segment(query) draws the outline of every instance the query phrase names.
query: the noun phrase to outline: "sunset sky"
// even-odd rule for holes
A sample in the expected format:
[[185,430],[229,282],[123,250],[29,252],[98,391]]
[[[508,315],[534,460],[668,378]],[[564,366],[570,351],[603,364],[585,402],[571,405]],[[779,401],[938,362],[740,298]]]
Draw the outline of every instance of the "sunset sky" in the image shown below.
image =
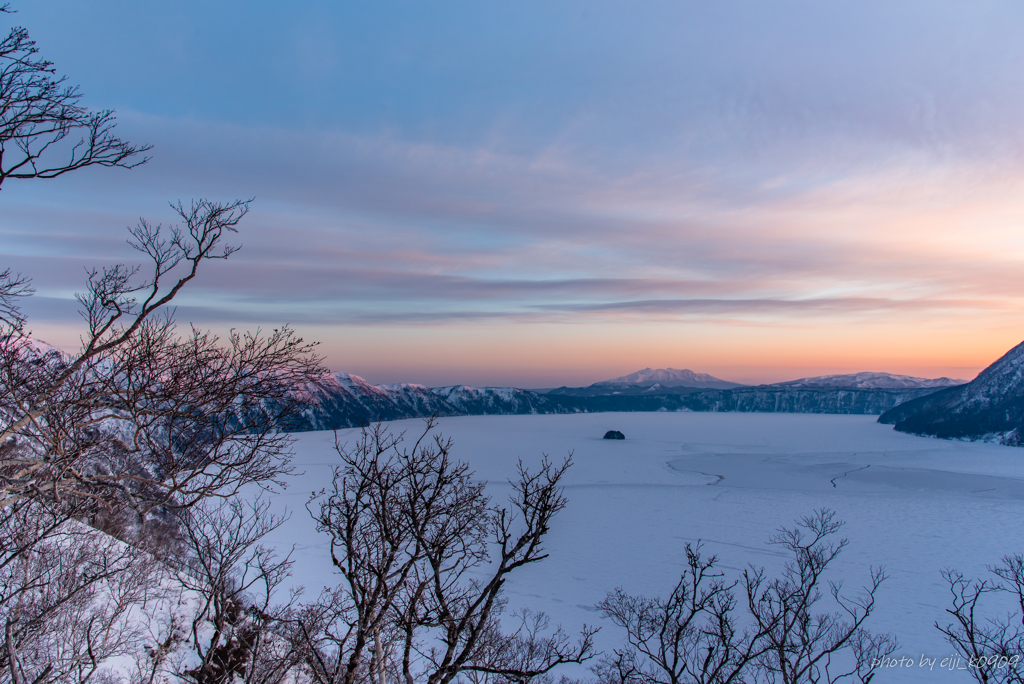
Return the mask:
[[225,263],[213,263],[179,301],[178,320],[220,330],[290,324],[321,345],[329,367],[377,381],[546,387],[588,384],[648,367],[686,368],[749,384],[864,370],[970,379],[1024,336],[1024,3],[915,1],[533,2],[340,2],[173,2],[36,0],[15,2],[13,18],[94,108],[115,108],[123,137],[153,146],[153,161],[135,170],[90,169],[51,181],[6,182],[0,197],[0,249],[4,263],[33,277],[39,294],[26,306],[35,336],[71,349],[81,329],[73,298],[87,266],[133,260],[124,229],[138,220],[171,221],[168,200],[256,198],[238,239],[245,247]]

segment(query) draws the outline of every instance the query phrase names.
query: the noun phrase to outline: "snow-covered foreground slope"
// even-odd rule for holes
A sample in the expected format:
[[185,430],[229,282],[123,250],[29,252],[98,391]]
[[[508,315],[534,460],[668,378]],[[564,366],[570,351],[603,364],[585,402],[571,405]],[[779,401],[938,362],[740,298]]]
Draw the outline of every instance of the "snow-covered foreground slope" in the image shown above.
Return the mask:
[[[867,416],[729,413],[608,413],[604,414],[454,417],[441,419],[440,429],[455,440],[454,455],[470,463],[495,497],[505,497],[519,457],[533,465],[546,453],[558,460],[573,451],[575,464],[565,479],[570,506],[556,518],[547,546],[551,557],[512,576],[507,588],[511,604],[543,609],[572,631],[585,622],[602,624],[592,606],[614,587],[651,595],[667,593],[678,576],[685,543],[703,539],[707,553],[717,554],[726,573],[734,574],[750,563],[777,569],[786,558],[764,543],[776,529],[819,507],[831,507],[847,522],[845,533],[852,542],[835,564],[836,574],[851,591],[862,586],[871,565],[884,565],[890,576],[879,593],[880,606],[870,629],[895,632],[902,644],[896,655],[942,657],[951,652],[932,623],[943,620],[949,594],[939,572],[951,566],[976,577],[1006,554],[1024,550],[1024,460],[1019,449],[989,444],[941,441],[899,433]],[[303,505],[311,492],[329,483],[334,433],[320,432],[299,435],[297,468],[305,473],[274,501],[294,514],[272,540],[282,548],[295,547],[295,582],[306,586],[308,596],[334,580],[325,542],[317,537]],[[966,672],[938,672],[915,667],[880,673],[875,682],[969,682]],[[606,650],[620,644],[621,634],[609,623],[598,636],[598,645]],[[422,426],[420,419],[391,423],[412,437]],[[625,433],[625,441],[601,439],[611,428]],[[340,440],[355,440],[358,430],[339,431]]]

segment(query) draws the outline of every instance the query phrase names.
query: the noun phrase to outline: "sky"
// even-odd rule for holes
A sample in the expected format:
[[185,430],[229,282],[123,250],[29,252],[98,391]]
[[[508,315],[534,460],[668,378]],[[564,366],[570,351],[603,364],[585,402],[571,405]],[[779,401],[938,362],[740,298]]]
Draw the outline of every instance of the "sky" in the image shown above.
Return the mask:
[[22,25],[90,107],[115,109],[121,137],[153,146],[151,162],[132,170],[93,168],[47,181],[8,181],[0,194],[0,262],[32,277],[38,293],[25,306],[34,335],[66,349],[75,346],[82,328],[73,300],[91,266],[135,261],[125,230],[140,219],[173,224],[172,200],[255,198],[230,261],[210,264],[178,299],[177,320],[220,331],[291,325],[319,346],[329,367],[377,381],[542,387],[585,385],[648,367],[688,368],[738,382],[756,383],[862,370],[969,379],[1024,337],[1024,5],[1017,2],[874,1],[576,2],[217,1],[173,2],[35,0],[15,3],[7,25]]

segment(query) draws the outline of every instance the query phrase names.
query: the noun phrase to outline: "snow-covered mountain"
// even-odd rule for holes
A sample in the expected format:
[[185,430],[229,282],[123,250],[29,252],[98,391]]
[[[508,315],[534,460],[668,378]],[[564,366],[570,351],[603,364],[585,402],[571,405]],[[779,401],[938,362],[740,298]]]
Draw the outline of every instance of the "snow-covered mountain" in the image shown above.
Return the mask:
[[570,402],[560,402],[534,392],[514,388],[454,386],[431,388],[416,384],[371,385],[361,377],[345,373],[330,373],[306,389],[311,398],[311,406],[304,411],[304,419],[296,426],[296,430],[316,430],[363,426],[382,420],[386,421],[430,416],[479,415],[545,414],[581,412]]
[[680,404],[693,411],[804,413],[878,415],[903,403],[938,391],[931,388],[900,388],[896,389],[836,387],[796,387],[773,385],[764,385],[753,387],[742,387],[729,390],[705,390],[679,397]]
[[544,414],[573,412],[545,395],[527,390],[505,387],[488,387],[480,388],[461,385],[436,388],[431,390],[456,410],[467,415]]
[[829,413],[838,414],[880,414],[900,404],[935,392],[936,388],[920,387],[874,388],[767,385],[726,389],[708,389],[631,385],[612,385],[584,388],[563,388],[543,393],[515,388],[455,386],[431,388],[413,384],[389,385],[371,385],[360,377],[343,373],[328,374],[307,390],[312,394],[310,407],[292,429],[299,431],[356,427],[382,420],[394,420],[429,416],[480,415],[560,414],[590,412],[696,411]]
[[434,415],[447,416],[461,413],[425,386],[413,384],[372,385],[359,376],[341,372],[326,374],[306,390],[311,396],[311,406],[304,411],[306,423],[299,428],[317,430],[366,425],[382,420],[386,421]]
[[[308,385],[296,387],[293,393],[307,401],[304,411],[286,429],[291,431],[322,430],[362,426],[377,422],[436,416],[477,415],[558,414],[589,412],[682,411],[793,412],[853,414],[879,414],[908,401],[939,391],[957,381],[946,379],[930,380],[879,373],[864,373],[803,379],[786,383],[748,387],[687,370],[666,369],[646,370],[585,388],[560,388],[541,392],[507,387],[473,387],[462,385],[430,388],[417,384],[372,385],[363,378],[345,372],[327,373]],[[30,363],[61,363],[62,352],[46,344],[32,341]]]
[[913,434],[926,435],[944,438],[992,441],[1013,446],[1024,446],[1024,341],[980,373],[977,378],[965,385],[949,388],[898,406],[880,416],[879,422],[895,425],[896,430]]
[[946,377],[931,379],[880,372],[861,372],[849,374],[832,375],[809,377],[796,380],[777,383],[772,384],[777,387],[808,387],[831,388],[881,389],[915,389],[942,388],[965,384],[967,380],[951,379]]
[[646,368],[628,375],[596,383],[593,386],[624,385],[651,386],[657,384],[667,387],[691,387],[713,389],[726,389],[743,386],[739,384],[722,380],[705,373],[699,373],[686,369],[656,369]]

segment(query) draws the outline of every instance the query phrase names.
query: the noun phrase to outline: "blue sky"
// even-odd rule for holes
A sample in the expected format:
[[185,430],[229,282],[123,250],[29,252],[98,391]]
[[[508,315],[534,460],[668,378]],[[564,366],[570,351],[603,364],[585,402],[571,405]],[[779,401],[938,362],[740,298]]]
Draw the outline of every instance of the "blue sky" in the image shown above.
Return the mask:
[[86,265],[131,260],[123,229],[141,217],[169,222],[168,200],[201,198],[256,198],[240,238],[245,247],[227,264],[213,264],[180,303],[179,319],[220,329],[291,324],[322,343],[329,365],[380,382],[552,385],[585,384],[650,366],[685,367],[748,383],[859,369],[967,378],[1020,340],[1024,282],[1024,127],[1024,6],[1013,2],[433,3],[414,2],[170,3],[37,1],[17,4],[14,16],[92,107],[115,108],[125,138],[154,145],[152,162],[133,171],[93,169],[56,180],[5,184],[0,226],[5,261],[33,277],[40,293],[28,309],[38,336],[68,347],[78,337],[72,297]]

